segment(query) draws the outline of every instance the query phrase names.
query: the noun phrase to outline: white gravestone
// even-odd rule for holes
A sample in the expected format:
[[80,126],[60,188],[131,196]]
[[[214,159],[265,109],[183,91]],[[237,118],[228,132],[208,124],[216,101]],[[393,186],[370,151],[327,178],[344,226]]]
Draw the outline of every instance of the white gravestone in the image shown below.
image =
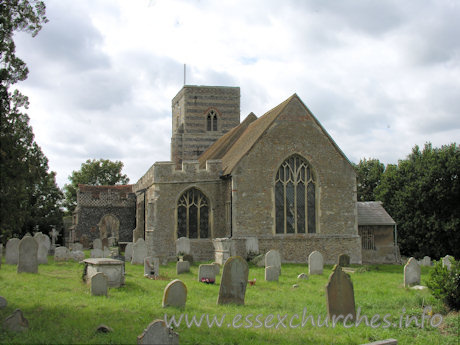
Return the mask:
[[415,258],[411,257],[408,261],[406,265],[404,267],[404,287],[408,287],[412,285],[416,285],[420,284],[421,272],[420,267]]
[[278,281],[279,279],[279,268],[274,266],[269,266],[265,267],[265,280],[268,281]]
[[451,270],[451,266],[452,264],[450,260],[452,257],[450,255],[446,255],[446,256],[442,258],[442,264],[445,268],[446,266],[449,271]]
[[309,255],[308,260],[309,274],[312,275],[322,275],[323,273],[323,257],[321,253],[317,251],[314,251]]
[[176,240],[176,254],[177,256],[180,252],[182,255],[186,255],[190,254],[190,239],[185,237],[181,237]]
[[281,259],[279,251],[273,249],[266,253],[265,258],[265,267],[274,266],[274,267],[278,267],[279,271],[279,274],[281,274]]

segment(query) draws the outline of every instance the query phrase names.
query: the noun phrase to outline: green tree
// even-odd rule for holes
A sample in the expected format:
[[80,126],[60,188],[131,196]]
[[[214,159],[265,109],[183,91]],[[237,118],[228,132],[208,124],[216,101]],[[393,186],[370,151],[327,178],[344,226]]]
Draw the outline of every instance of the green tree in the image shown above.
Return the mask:
[[0,228],[3,241],[15,234],[19,236],[33,229],[38,225],[41,229],[46,231],[52,225],[60,226],[60,215],[59,202],[62,195],[55,182],[55,173],[48,173],[48,161],[34,139],[34,135],[30,125],[28,115],[22,111],[28,108],[28,99],[17,90],[11,91],[11,86],[27,78],[28,70],[25,62],[15,55],[14,33],[18,31],[28,32],[34,37],[39,32],[43,24],[48,21],[45,15],[45,5],[42,1],[11,0],[0,2],[0,142]]
[[433,148],[431,144],[427,143],[422,151],[416,145],[406,160],[400,160],[397,165],[388,165],[376,190],[377,199],[383,201],[385,208],[398,224],[398,236],[400,248],[402,254],[420,257],[427,255],[436,258],[449,254],[455,257],[460,256],[460,196],[460,149],[455,143],[439,148]]
[[365,159],[360,160],[359,164],[354,164],[355,169],[357,174],[357,201],[375,201],[376,199],[374,192],[376,188],[380,183],[383,174],[386,166],[377,159]]
[[102,159],[97,160],[93,159],[94,160],[87,160],[84,164],[83,162],[79,171],[73,171],[69,178],[70,184],[66,184],[64,187],[65,201],[64,205],[67,209],[69,213],[73,212],[77,204],[76,192],[79,184],[96,185],[109,185],[126,184],[130,181],[126,174],[122,174],[123,163],[119,161],[113,161]]

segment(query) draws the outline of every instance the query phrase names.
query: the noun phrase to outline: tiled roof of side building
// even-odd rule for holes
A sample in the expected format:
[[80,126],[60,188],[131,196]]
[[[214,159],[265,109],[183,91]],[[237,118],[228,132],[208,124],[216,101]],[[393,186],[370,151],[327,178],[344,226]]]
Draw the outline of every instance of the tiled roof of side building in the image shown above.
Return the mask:
[[369,201],[365,202],[357,202],[358,214],[358,225],[395,225],[396,223],[386,211],[383,207],[381,201]]

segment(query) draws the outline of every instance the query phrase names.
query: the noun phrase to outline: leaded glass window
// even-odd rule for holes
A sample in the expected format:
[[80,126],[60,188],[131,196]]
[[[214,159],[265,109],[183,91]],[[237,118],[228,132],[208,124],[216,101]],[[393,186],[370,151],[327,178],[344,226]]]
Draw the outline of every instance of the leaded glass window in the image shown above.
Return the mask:
[[298,155],[293,155],[283,162],[277,172],[275,182],[275,215],[276,233],[316,233],[316,181],[311,167],[305,159]]
[[208,238],[210,234],[209,227],[209,203],[206,197],[202,192],[195,188],[191,188],[182,194],[178,201],[177,210],[177,237],[200,238]]

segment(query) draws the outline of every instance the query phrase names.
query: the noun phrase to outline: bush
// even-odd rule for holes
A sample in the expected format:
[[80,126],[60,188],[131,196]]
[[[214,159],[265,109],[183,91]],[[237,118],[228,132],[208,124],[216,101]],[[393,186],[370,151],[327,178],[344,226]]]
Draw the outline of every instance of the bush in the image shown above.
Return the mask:
[[451,271],[442,265],[442,261],[435,262],[434,269],[430,273],[427,284],[430,289],[433,296],[441,300],[450,308],[458,311],[460,308],[460,261],[451,258]]

